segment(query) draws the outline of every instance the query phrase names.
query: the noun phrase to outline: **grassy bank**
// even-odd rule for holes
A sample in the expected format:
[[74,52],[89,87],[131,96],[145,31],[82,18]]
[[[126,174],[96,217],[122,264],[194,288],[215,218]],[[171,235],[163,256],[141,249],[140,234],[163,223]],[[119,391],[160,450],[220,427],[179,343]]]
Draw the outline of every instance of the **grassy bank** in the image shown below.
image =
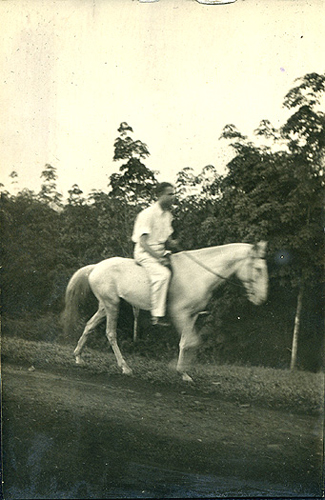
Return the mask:
[[[173,390],[197,391],[202,394],[213,395],[218,398],[234,401],[240,405],[260,404],[264,406],[290,409],[291,411],[318,412],[323,410],[324,400],[324,373],[315,374],[307,372],[283,370],[261,367],[248,367],[232,365],[218,365],[214,363],[202,364],[196,364],[190,372],[196,382],[189,385],[181,381],[175,370],[176,360],[167,358],[160,360],[152,359],[135,354],[128,354],[127,360],[134,373],[133,377],[139,380],[166,386]],[[75,362],[73,354],[74,345],[63,345],[56,343],[28,341],[15,337],[2,337],[2,364],[11,363],[35,370],[54,367],[58,369],[75,369]],[[116,364],[113,354],[107,346],[102,352],[88,348],[84,351],[85,370],[94,374],[107,374],[107,376],[119,376],[120,372]]]

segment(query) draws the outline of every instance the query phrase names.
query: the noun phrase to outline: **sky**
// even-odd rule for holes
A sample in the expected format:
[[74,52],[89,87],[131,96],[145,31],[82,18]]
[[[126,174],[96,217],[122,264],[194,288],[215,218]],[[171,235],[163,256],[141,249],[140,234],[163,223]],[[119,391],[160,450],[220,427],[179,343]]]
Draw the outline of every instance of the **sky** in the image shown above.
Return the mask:
[[[0,180],[9,191],[27,188],[38,191],[41,183],[40,174],[48,162],[58,170],[58,189],[64,195],[76,183],[86,195],[93,189],[107,190],[110,175],[118,171],[120,164],[113,161],[114,141],[118,136],[117,130],[121,122],[127,122],[134,130],[133,138],[144,142],[151,153],[145,164],[153,170],[159,171],[158,180],[174,182],[178,171],[190,166],[198,174],[204,166],[211,164],[222,174],[232,153],[227,141],[218,139],[225,124],[233,124],[250,138],[262,119],[269,119],[274,126],[279,126],[289,116],[282,106],[285,95],[295,84],[295,79],[311,72],[323,73],[325,58],[325,2],[321,0],[238,0],[233,4],[214,6],[203,5],[193,0],[163,0],[150,4],[132,0],[1,0],[0,5],[0,99],[2,111],[0,121],[1,159]],[[18,185],[11,184],[11,171],[18,172]]]

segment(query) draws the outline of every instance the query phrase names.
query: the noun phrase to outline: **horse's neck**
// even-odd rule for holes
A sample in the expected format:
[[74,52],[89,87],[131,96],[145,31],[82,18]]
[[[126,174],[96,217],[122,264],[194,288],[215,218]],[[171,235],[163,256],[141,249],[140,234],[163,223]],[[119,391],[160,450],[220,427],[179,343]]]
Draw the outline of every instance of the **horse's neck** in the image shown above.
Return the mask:
[[236,271],[239,262],[240,262],[247,256],[250,245],[239,243],[237,244],[232,244],[215,247],[210,247],[188,252],[198,263],[201,263],[215,273],[227,278],[232,275]]

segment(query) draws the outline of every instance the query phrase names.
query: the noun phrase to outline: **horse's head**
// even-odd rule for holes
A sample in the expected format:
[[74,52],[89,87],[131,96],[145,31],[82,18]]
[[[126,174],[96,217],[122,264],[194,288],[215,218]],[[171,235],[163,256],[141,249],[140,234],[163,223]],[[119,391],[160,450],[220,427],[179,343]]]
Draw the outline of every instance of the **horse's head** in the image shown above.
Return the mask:
[[248,299],[255,305],[259,305],[266,301],[268,289],[268,272],[265,257],[267,242],[261,241],[250,248],[248,255],[242,262],[237,271],[237,276],[242,282],[245,287]]

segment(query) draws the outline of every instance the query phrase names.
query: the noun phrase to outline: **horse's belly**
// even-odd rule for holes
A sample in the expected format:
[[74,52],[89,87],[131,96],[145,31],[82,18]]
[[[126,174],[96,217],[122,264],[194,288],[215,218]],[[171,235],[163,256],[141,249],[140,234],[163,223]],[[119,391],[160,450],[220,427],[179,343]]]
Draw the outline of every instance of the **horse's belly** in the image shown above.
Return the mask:
[[150,296],[143,293],[139,294],[134,294],[130,293],[126,293],[120,294],[120,297],[133,306],[143,310],[148,310],[148,312],[151,308]]
[[150,299],[149,286],[147,290],[140,290],[140,289],[136,291],[130,290],[123,290],[119,291],[119,297],[123,299],[130,304],[135,307],[137,307],[143,310],[150,310]]

